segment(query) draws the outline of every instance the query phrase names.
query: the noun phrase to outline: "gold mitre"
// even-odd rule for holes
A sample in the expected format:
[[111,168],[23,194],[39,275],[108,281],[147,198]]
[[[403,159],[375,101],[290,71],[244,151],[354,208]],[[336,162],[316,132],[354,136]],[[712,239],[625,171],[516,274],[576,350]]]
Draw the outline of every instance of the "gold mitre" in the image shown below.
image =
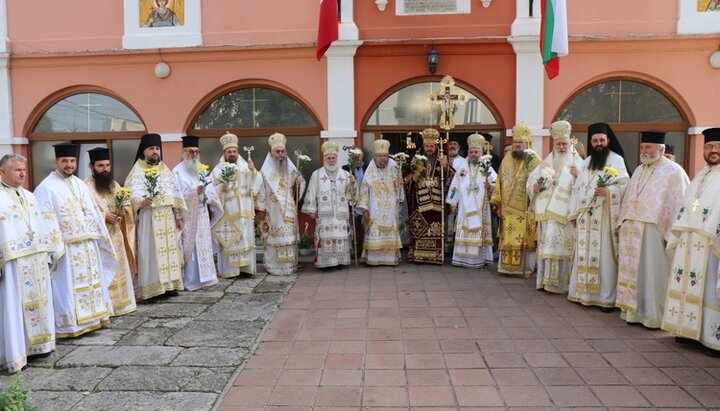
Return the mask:
[[569,139],[571,134],[571,125],[569,122],[562,120],[554,122],[550,125],[550,133],[553,140],[562,138]]
[[517,140],[524,141],[531,144],[531,131],[530,127],[523,123],[519,123],[512,128],[512,134],[513,140]]
[[486,142],[485,137],[478,133],[475,133],[468,136],[467,140],[468,148],[475,148],[484,149]]
[[439,140],[439,132],[436,130],[431,128],[427,128],[422,131],[421,134],[423,140],[423,144],[438,144]]
[[269,138],[269,144],[271,148],[271,150],[277,148],[285,148],[286,142],[287,141],[286,136],[280,133],[273,133]]
[[321,145],[321,150],[324,156],[332,154],[337,155],[338,151],[339,151],[339,147],[337,143],[333,141],[327,141]]
[[238,143],[238,137],[228,131],[227,130],[225,134],[224,135],[220,137],[220,142],[222,146],[224,151],[229,148],[239,148]]
[[389,154],[390,142],[387,140],[382,139],[378,139],[373,142],[373,146],[374,154],[377,155],[385,155]]

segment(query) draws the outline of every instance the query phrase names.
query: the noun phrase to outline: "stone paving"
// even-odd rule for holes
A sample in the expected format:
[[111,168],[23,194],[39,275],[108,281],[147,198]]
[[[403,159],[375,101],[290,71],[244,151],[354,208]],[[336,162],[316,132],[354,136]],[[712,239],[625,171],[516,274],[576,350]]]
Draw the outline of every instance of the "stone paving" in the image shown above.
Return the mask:
[[[202,411],[212,409],[226,385],[257,344],[259,336],[295,280],[295,276],[279,277],[261,275],[254,277],[242,277],[232,280],[221,280],[217,285],[194,292],[181,292],[178,296],[162,298],[153,303],[139,304],[136,312],[113,319],[107,327],[78,338],[58,341],[57,350],[49,357],[32,361],[20,374],[25,387],[30,391],[30,403],[40,411],[87,410],[174,410]],[[0,372],[0,387],[6,388],[13,377]]]
[[707,357],[699,347],[679,344],[665,332],[627,325],[619,317],[619,312],[608,313],[571,303],[565,297],[535,290],[534,281],[500,277],[488,271],[406,264],[393,268],[367,268],[321,272],[308,270],[300,276],[264,333],[255,353],[246,361],[218,408],[222,411],[281,410],[451,410],[532,408],[537,409],[720,409],[720,358]]

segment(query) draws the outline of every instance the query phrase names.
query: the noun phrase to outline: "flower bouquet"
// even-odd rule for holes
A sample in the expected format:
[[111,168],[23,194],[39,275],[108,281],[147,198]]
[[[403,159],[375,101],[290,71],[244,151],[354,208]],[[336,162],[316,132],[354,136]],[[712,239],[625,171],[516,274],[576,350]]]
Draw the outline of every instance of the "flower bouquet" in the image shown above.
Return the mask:
[[[197,167],[199,178],[199,186],[205,187],[211,183],[209,175],[209,166],[201,162]],[[203,193],[203,205],[207,205],[207,194]]]
[[132,193],[130,189],[124,187],[120,187],[116,192],[114,196],[113,204],[114,214],[119,215],[123,214],[123,208],[127,206]]
[[[605,166],[602,172],[597,179],[596,188],[602,188],[607,187],[616,183],[615,179],[616,179],[619,174],[618,170],[611,166]],[[596,201],[597,197],[597,193],[594,193],[589,203],[588,207],[588,211],[589,215],[592,215],[592,208]]]
[[228,184],[237,181],[237,169],[235,165],[231,163],[226,163],[221,170],[221,174],[220,176],[223,182]]
[[490,176],[492,167],[491,160],[492,162],[492,155],[488,154],[481,156],[479,164],[480,170],[481,175],[486,179]]
[[553,168],[549,167],[546,167],[541,170],[540,175],[537,182],[540,187],[540,192],[547,190],[548,186],[553,180],[555,176],[555,172]]
[[352,148],[348,150],[348,162],[349,168],[351,173],[353,173],[355,169],[359,167],[361,164],[360,156],[362,155],[362,151],[360,149],[356,148]]
[[531,149],[525,149],[523,152],[523,170],[527,173],[531,171],[533,161],[537,155],[535,151]]
[[309,167],[312,160],[309,156],[302,154],[302,151],[298,149],[299,150],[295,150],[295,154],[297,161],[297,168],[299,175],[304,176],[306,172]]
[[413,173],[422,176],[420,177],[425,177],[427,169],[428,160],[426,156],[420,155],[415,155],[411,162],[411,168]]
[[144,173],[145,181],[145,187],[147,191],[148,196],[153,199],[159,195],[158,184],[158,179],[161,171],[159,166],[153,166],[146,168]]

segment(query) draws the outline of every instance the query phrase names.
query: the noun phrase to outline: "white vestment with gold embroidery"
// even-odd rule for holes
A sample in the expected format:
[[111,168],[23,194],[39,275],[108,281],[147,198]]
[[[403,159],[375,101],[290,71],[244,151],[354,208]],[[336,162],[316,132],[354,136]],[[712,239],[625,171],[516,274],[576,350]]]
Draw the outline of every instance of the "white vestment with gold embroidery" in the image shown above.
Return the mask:
[[606,166],[613,166],[618,172],[618,176],[614,179],[614,183],[607,187],[607,195],[594,197],[597,182],[603,171],[589,169],[590,156],[585,159],[574,186],[570,201],[569,220],[576,219],[576,239],[575,252],[568,293],[568,299],[586,305],[593,305],[603,307],[615,307],[617,279],[618,239],[615,229],[618,223],[620,207],[624,192],[630,179],[622,157],[611,151],[607,157]]
[[400,204],[405,200],[403,187],[398,184],[400,173],[397,164],[392,160],[388,160],[387,166],[382,169],[378,168],[373,159],[367,169],[360,190],[359,200],[356,207],[360,212],[369,211],[369,219],[366,223],[362,258],[370,265],[398,265],[400,256],[400,250],[402,246],[398,229],[399,223]]
[[686,173],[678,164],[661,156],[659,160],[649,165],[641,165],[635,170],[624,196],[619,219],[619,242],[620,250],[618,262],[618,280],[616,306],[623,310],[621,317],[629,322],[640,323],[649,328],[659,328],[661,324],[670,270],[670,260],[665,251],[665,243],[670,237],[670,230],[681,204],[689,180]]
[[718,273],[718,260],[720,256],[720,164],[712,167],[705,167],[693,180],[687,190],[674,224],[671,230],[672,234],[667,246],[672,258],[668,289],[662,325],[662,329],[679,336],[693,339],[714,350],[720,350],[720,273]]
[[184,263],[180,243],[180,233],[176,225],[174,212],[179,213],[187,208],[179,189],[174,174],[162,161],[159,165],[161,171],[158,178],[158,193],[150,207],[141,207],[144,198],[149,196],[145,183],[145,171],[149,166],[144,160],[137,160],[126,180],[125,186],[132,190],[131,204],[136,215],[137,249],[137,280],[135,287],[137,300],[145,300],[175,290],[184,290],[182,268]]
[[[568,221],[570,198],[575,179],[570,172],[571,165],[575,165],[577,170],[581,170],[583,159],[578,156],[568,153],[564,162],[555,166],[555,153],[550,153],[536,169],[531,172],[527,182],[527,190],[531,203],[531,211],[535,214],[538,230],[538,236],[537,255],[538,259],[536,283],[536,288],[567,295],[572,266],[573,244],[573,228]],[[548,169],[552,170],[553,176],[550,180],[545,182],[545,190],[535,193],[533,189],[534,184],[539,182]]]
[[330,267],[350,264],[350,252],[351,236],[349,203],[355,196],[355,185],[349,182],[350,173],[339,168],[332,172],[323,167],[313,172],[305,195],[302,210],[305,214],[316,214],[315,246],[316,254],[315,267]]
[[[223,157],[212,171],[212,179],[224,208],[224,213],[221,219],[212,228],[213,237],[220,245],[217,267],[219,277],[232,278],[242,273],[256,275],[255,230],[254,220],[255,216],[255,199],[264,195],[264,188],[262,176],[255,170],[251,171],[243,158],[239,157],[236,163],[225,162]],[[222,177],[223,168],[235,168],[235,181],[225,182]],[[222,191],[220,187],[223,183],[227,183],[227,191]]]
[[474,268],[480,267],[493,261],[492,242],[489,195],[485,189],[485,182],[492,184],[497,180],[497,173],[491,168],[487,178],[481,173],[479,164],[473,165],[464,160],[458,164],[454,163],[455,173],[450,185],[447,203],[457,207],[457,212],[455,220],[455,232],[452,265]]
[[[258,199],[256,209],[266,211],[265,219],[261,223],[261,228],[264,244],[263,262],[268,273],[275,275],[286,275],[293,274],[297,267],[297,250],[298,236],[297,209],[295,198],[301,197],[305,187],[304,178],[300,187],[296,187],[295,180],[299,173],[292,161],[288,157],[284,162],[284,169],[279,169],[276,161],[268,153],[261,169],[265,196]],[[293,192],[298,189],[297,193]]]
[[61,257],[64,251],[59,229],[54,213],[42,213],[33,194],[22,188],[13,188],[3,184],[0,188],[0,334],[0,370],[6,369],[13,374],[27,365],[27,355],[50,353],[55,347],[55,336],[54,315],[49,265]]
[[[177,180],[179,190],[185,201],[187,209],[183,211],[184,225],[182,231],[182,237],[183,259],[185,263],[183,270],[183,283],[186,290],[192,291],[218,283],[217,274],[214,258],[214,248],[219,248],[212,238],[211,229],[223,215],[223,209],[213,184],[205,186],[204,194],[198,194],[197,189],[206,183],[200,181],[200,176],[195,165],[191,171],[185,162],[181,162],[173,170]],[[207,183],[210,183],[209,176]]]
[[39,184],[34,193],[43,213],[54,212],[56,216],[65,248],[65,254],[58,260],[57,270],[52,279],[56,332],[57,338],[71,338],[99,328],[107,322],[112,312],[112,304],[110,300],[108,290],[117,267],[117,258],[103,218],[90,191],[85,183],[75,176],[62,177],[54,170]]

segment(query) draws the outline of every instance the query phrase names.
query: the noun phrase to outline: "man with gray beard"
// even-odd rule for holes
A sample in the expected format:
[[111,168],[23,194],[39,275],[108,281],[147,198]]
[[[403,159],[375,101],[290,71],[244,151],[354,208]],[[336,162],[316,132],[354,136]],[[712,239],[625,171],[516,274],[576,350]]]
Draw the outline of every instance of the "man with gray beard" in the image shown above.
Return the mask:
[[286,147],[287,138],[281,133],[275,133],[269,137],[270,149],[261,169],[265,195],[256,199],[256,209],[266,213],[261,223],[261,230],[264,242],[263,262],[268,273],[274,275],[291,275],[297,270],[297,250],[298,240],[297,205],[296,200],[300,198],[305,188],[305,181],[293,163],[287,158]]
[[622,251],[619,255],[618,276],[616,306],[622,309],[621,318],[632,324],[640,323],[649,328],[660,328],[662,319],[670,269],[670,259],[665,250],[665,245],[671,237],[671,228],[682,202],[689,180],[684,170],[676,163],[664,157],[665,145],[665,133],[657,131],[646,131],[641,133],[640,156],[642,164],[637,168],[630,181],[624,196],[619,216],[619,244]]
[[184,136],[183,141],[183,160],[173,170],[180,192],[188,208],[183,211],[184,225],[182,229],[182,251],[185,263],[183,270],[183,282],[186,290],[192,291],[218,283],[217,273],[213,257],[213,243],[211,235],[211,227],[223,216],[223,208],[214,186],[211,182],[208,166],[200,162],[199,138],[194,136]]
[[568,222],[570,193],[575,182],[575,178],[570,171],[571,167],[581,168],[582,160],[572,148],[570,140],[571,126],[568,121],[558,121],[551,124],[550,133],[553,140],[553,150],[530,175],[527,182],[527,189],[531,203],[531,209],[537,222],[538,255],[536,289],[562,294],[566,294],[568,290],[573,249],[573,229]]

